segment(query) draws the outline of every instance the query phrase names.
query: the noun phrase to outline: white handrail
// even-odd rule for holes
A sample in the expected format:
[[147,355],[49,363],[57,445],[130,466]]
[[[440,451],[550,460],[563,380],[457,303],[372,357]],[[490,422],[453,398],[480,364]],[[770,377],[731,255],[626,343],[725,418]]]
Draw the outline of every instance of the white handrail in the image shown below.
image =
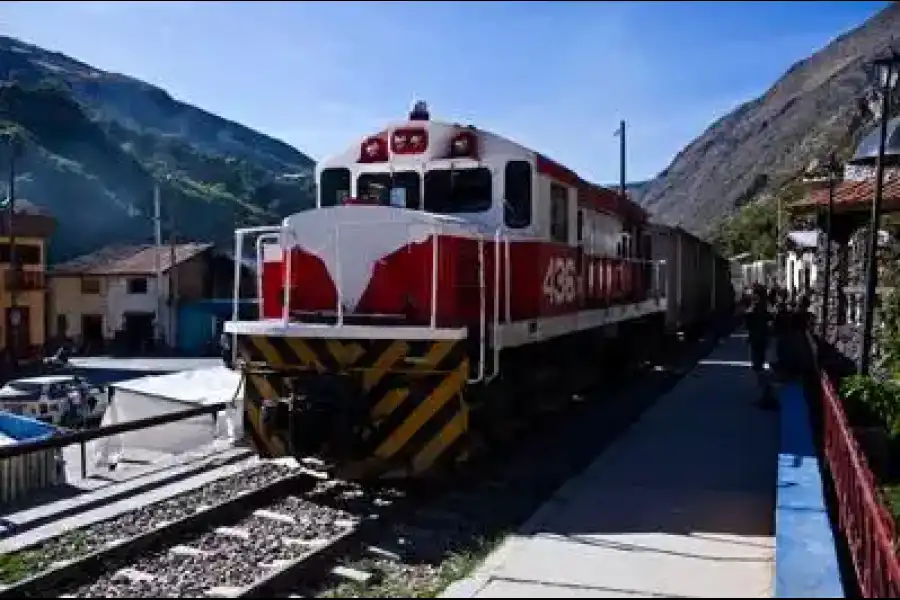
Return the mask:
[[[238,321],[239,311],[240,287],[240,281],[242,258],[243,240],[244,232],[238,229],[235,234],[235,249],[233,279],[232,318],[233,323]],[[237,361],[237,352],[236,335],[232,333],[231,346],[231,355],[232,365]]]
[[505,242],[504,247],[505,259],[505,319],[507,324],[511,323],[511,270],[510,247],[510,243],[509,236],[505,236]]
[[274,233],[264,233],[257,238],[256,245],[257,296],[258,312],[258,318],[263,318],[263,281],[264,259],[264,254],[263,243],[274,238],[278,239],[278,234]]
[[[490,375],[485,381],[489,383],[499,375],[500,371],[500,356],[502,346],[500,324],[500,285],[501,243],[502,239],[508,240],[507,236],[501,236],[501,229],[497,228],[494,237],[494,275],[493,298],[493,329],[492,333],[493,349],[493,360],[492,371]],[[506,269],[508,274],[508,263]]]
[[279,245],[281,246],[283,265],[283,299],[282,320],[285,327],[289,324],[290,314],[290,303],[291,295],[290,291],[292,282],[292,273],[293,253],[291,248],[286,248],[283,242]]
[[475,379],[468,379],[468,383],[472,384],[479,383],[484,380],[486,349],[486,322],[485,291],[484,254],[484,237],[480,236],[478,240],[479,264],[479,280],[480,302],[480,336],[478,374]]
[[342,289],[342,274],[340,248],[340,223],[335,228],[334,232],[335,252],[335,276],[336,300],[337,304],[336,311],[336,326],[343,326],[344,320],[344,307]]
[[432,261],[431,284],[431,306],[430,325],[431,329],[436,329],[437,323],[438,280],[438,232],[435,227],[432,231]]

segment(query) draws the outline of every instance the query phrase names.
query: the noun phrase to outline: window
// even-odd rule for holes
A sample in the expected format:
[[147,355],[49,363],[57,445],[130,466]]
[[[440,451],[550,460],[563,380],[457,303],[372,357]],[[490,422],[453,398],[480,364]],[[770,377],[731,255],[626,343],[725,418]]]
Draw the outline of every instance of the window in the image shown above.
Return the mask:
[[95,295],[100,294],[100,280],[97,278],[81,278],[81,293],[87,295]]
[[578,208],[576,212],[577,216],[576,233],[577,245],[582,246],[584,239],[585,220],[584,219],[584,209]]
[[626,259],[632,258],[631,247],[631,238],[630,234],[626,233],[621,233],[620,244],[620,257]]
[[504,221],[507,226],[513,228],[523,228],[531,225],[532,215],[532,176],[531,165],[525,161],[511,161],[506,164],[505,172],[504,207]]
[[130,278],[127,282],[127,294],[146,294],[148,290],[148,282],[146,278]]
[[320,177],[319,196],[321,207],[328,207],[343,204],[344,200],[350,195],[351,189],[351,175],[349,169],[345,168],[329,168],[323,170]]
[[384,206],[393,206],[392,196],[402,202],[404,207],[410,209],[418,209],[420,205],[420,178],[417,172],[396,172],[392,175],[388,173],[367,173],[360,175],[357,181],[357,197],[361,199],[368,198],[377,203]]
[[[18,264],[23,265],[36,265],[41,264],[41,250],[39,246],[27,244],[16,243],[16,256]],[[10,243],[0,244],[0,263],[11,263],[11,258]]]
[[433,170],[426,173],[424,183],[425,192],[424,199],[424,209],[430,212],[447,214],[483,212],[489,210],[492,204],[492,191],[493,179],[490,171],[486,168],[481,167],[476,169]]
[[550,237],[552,241],[563,243],[568,243],[568,227],[569,223],[568,202],[568,192],[567,188],[557,183],[551,182],[550,195]]

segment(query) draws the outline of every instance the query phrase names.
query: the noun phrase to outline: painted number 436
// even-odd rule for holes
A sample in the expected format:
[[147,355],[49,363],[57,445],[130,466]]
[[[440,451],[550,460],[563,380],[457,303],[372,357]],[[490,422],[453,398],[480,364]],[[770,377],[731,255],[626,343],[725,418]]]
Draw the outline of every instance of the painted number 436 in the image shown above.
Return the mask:
[[543,293],[552,305],[559,305],[574,302],[576,297],[576,271],[574,258],[560,257],[553,257],[549,263],[543,281]]

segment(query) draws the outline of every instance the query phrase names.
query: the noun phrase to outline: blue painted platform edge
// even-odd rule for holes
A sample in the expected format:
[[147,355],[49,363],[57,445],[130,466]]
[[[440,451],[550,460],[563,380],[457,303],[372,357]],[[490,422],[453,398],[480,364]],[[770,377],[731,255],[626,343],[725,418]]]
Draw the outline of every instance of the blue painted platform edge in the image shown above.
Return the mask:
[[780,444],[777,474],[776,519],[775,598],[844,598],[844,593],[833,532],[827,511],[819,463],[814,445],[807,406],[802,387],[798,382],[784,387],[780,394]]

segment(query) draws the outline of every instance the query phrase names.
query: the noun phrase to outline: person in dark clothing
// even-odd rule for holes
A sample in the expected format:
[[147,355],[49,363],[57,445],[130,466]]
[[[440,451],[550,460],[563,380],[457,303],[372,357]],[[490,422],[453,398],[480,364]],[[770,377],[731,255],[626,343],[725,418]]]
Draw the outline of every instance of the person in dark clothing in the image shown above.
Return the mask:
[[765,372],[766,354],[767,354],[772,316],[768,309],[768,295],[764,287],[759,286],[754,292],[750,310],[746,313],[745,320],[750,350],[751,366],[756,375],[760,391],[760,406],[769,407],[773,405],[774,397],[767,380]]
[[790,337],[792,329],[794,311],[790,309],[786,290],[781,289],[776,292],[777,300],[772,325],[772,332],[775,338],[775,362],[773,369],[779,377],[789,372],[791,367],[790,344]]
[[795,330],[803,334],[807,331],[812,329],[814,322],[813,314],[810,310],[811,300],[806,294],[800,296],[797,302],[794,314],[794,318]]

